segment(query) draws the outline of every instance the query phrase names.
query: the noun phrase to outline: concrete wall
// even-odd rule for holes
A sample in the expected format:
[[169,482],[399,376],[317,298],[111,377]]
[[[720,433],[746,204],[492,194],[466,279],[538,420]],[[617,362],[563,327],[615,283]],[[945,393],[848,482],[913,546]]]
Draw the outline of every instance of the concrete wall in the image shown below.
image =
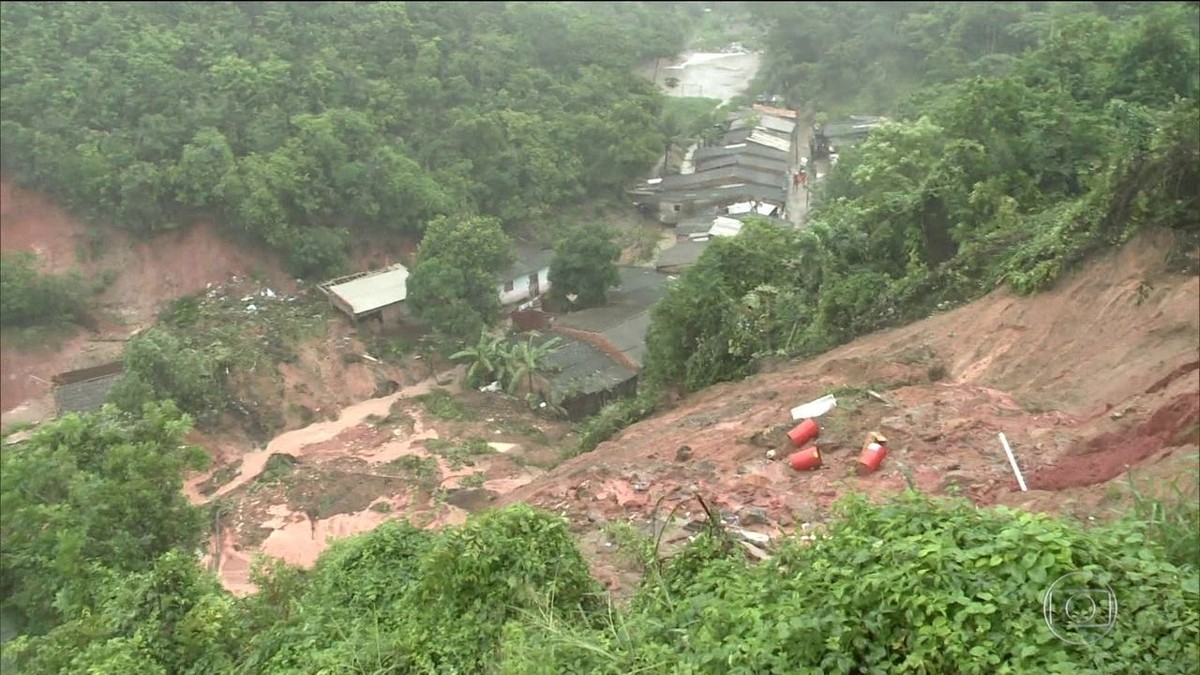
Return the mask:
[[[513,280],[512,290],[506,290],[506,283],[501,283],[497,286],[502,305],[516,304],[531,299],[531,288],[530,279],[532,273]],[[550,286],[548,275],[550,269],[546,267],[538,271],[537,276],[538,294],[544,294],[549,290]]]

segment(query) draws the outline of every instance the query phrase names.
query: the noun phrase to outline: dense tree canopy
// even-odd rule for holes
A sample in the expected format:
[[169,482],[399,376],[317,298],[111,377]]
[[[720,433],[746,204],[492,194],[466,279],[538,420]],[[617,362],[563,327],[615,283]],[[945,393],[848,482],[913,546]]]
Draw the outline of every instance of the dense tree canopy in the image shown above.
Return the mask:
[[[746,227],[740,244],[714,244],[657,308],[649,339],[648,372],[651,380],[682,383],[691,389],[748,374],[758,356],[818,353],[867,332],[923,317],[938,307],[968,301],[1004,282],[1023,293],[1042,288],[1097,248],[1122,242],[1142,227],[1163,225],[1194,239],[1200,232],[1200,41],[1200,17],[1196,5],[1165,3],[1091,9],[1086,4],[1048,5],[1039,11],[1000,4],[896,3],[878,11],[965,21],[980,12],[1003,14],[999,19],[981,18],[976,35],[1020,35],[1034,46],[1005,60],[1005,67],[989,75],[966,67],[967,76],[933,87],[946,76],[916,71],[925,88],[899,108],[902,114],[843,155],[821,186],[804,236],[792,236]],[[843,79],[820,69],[833,67],[830,53],[808,52],[808,43],[790,35],[799,22],[776,25],[769,79],[790,71],[820,98],[843,95],[823,78]],[[838,45],[846,40],[869,52],[874,28],[858,25],[839,14],[822,28],[823,6],[810,6],[813,20],[803,27]],[[850,16],[877,3],[837,4]],[[788,12],[786,3],[763,3],[765,11]],[[818,65],[786,67],[787,58]],[[857,71],[850,81],[867,83]]]
[[0,483],[3,507],[0,517],[0,582],[4,611],[15,611],[28,630],[39,632],[86,608],[104,588],[106,575],[146,571],[157,556],[176,550],[191,555],[201,541],[205,521],[200,511],[189,505],[181,489],[184,471],[201,467],[206,459],[202,450],[182,443],[191,423],[172,403],[160,405],[149,404],[136,418],[108,407],[103,412],[83,417],[71,415],[37,432],[30,441],[0,454],[3,479]]
[[688,18],[696,9],[683,3],[371,2],[66,3],[12,2],[0,9],[4,71],[0,84],[4,104],[0,154],[4,171],[23,184],[41,189],[85,217],[141,231],[167,230],[200,216],[215,217],[282,250],[297,273],[314,274],[335,268],[351,232],[367,227],[417,233],[436,214],[476,211],[513,223],[584,195],[612,191],[655,162],[664,144],[657,123],[662,99],[651,84],[630,71],[640,60],[673,54],[681,47]]
[[575,228],[558,242],[549,270],[550,294],[562,306],[570,310],[601,306],[606,303],[608,290],[621,282],[616,263],[621,253],[621,247],[615,242],[615,235],[611,230],[600,225],[586,225]]
[[513,242],[504,232],[499,221],[493,218],[473,216],[469,217],[440,217],[431,222],[417,252],[417,263],[407,282],[407,302],[416,316],[426,321],[436,330],[448,336],[467,338],[476,336],[484,326],[491,325],[499,315],[500,301],[497,287],[501,273],[513,260]]

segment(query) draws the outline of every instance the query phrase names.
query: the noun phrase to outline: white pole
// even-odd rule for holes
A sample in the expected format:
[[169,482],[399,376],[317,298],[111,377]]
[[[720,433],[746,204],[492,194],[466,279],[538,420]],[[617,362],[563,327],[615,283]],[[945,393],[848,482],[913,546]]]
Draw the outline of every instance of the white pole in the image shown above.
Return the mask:
[[1013,452],[1004,434],[1000,432],[999,437],[1011,466],[1022,492],[1027,492],[1027,488],[1020,470],[1018,466]]

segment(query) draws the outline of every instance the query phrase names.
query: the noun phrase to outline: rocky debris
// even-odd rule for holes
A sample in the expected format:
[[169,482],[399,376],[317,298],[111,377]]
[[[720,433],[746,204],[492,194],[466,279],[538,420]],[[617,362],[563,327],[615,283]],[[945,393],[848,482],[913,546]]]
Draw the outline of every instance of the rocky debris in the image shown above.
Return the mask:
[[740,510],[737,515],[740,523],[747,526],[762,525],[768,525],[770,520],[766,510],[760,507],[750,506]]
[[746,541],[738,541],[742,546],[751,556],[760,561],[768,560],[771,556],[767,552],[751,543]]
[[769,535],[759,533],[739,528],[731,528],[731,532],[750,543],[757,545],[765,545],[770,543],[771,539]]

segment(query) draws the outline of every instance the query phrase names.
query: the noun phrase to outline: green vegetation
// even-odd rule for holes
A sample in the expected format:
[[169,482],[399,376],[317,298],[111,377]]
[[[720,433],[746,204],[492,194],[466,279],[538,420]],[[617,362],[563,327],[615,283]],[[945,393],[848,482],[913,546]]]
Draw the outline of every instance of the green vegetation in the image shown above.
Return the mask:
[[[1166,545],[1177,532],[1132,520],[1096,527],[1001,508],[981,509],[960,500],[933,500],[911,493],[874,506],[861,496],[844,499],[814,543],[785,538],[766,562],[749,563],[744,552],[716,523],[668,560],[645,539],[615,528],[613,534],[647,570],[642,586],[627,607],[607,603],[563,519],[523,505],[472,515],[465,525],[431,532],[394,519],[365,534],[334,542],[309,573],[261,560],[253,575],[259,594],[235,599],[190,554],[201,541],[203,513],[184,502],[180,475],[191,451],[180,444],[188,423],[169,404],[135,419],[115,410],[57,421],[3,455],[5,509],[2,526],[4,609],[22,618],[22,635],[5,646],[5,657],[21,672],[210,672],[255,673],[332,672],[662,673],[793,672],[964,672],[1125,673],[1144,664],[1158,672],[1192,672],[1200,642],[1200,571],[1189,560],[1172,561]],[[1056,638],[1044,622],[1042,599],[1056,578],[1079,571],[1097,588],[1110,587],[1118,598],[1118,627],[1085,651]]]
[[497,319],[501,307],[497,290],[498,276],[513,260],[512,241],[504,232],[499,221],[493,218],[476,217],[456,218],[440,217],[430,223],[418,249],[416,266],[407,282],[408,292],[407,301],[415,315],[426,321],[436,330],[446,335],[461,338],[474,335]]
[[578,446],[573,454],[579,454],[593,450],[601,443],[611,438],[626,427],[649,417],[655,410],[658,403],[658,395],[652,387],[642,387],[636,397],[618,400],[605,406],[595,415],[581,423]]
[[[1195,66],[1200,22],[1195,4],[1123,5],[1118,16],[1057,6],[1019,16],[1031,48],[1010,58],[1002,74],[960,77],[908,103],[899,122],[882,127],[844,154],[820,188],[819,199],[805,232],[780,231],[764,224],[748,225],[738,238],[713,243],[656,308],[649,336],[647,379],[696,389],[749,375],[761,356],[815,355],[865,333],[923,318],[937,308],[969,301],[1004,283],[1026,294],[1046,287],[1091,253],[1123,242],[1145,227],[1167,227],[1193,238],[1200,229],[1200,128],[1196,124],[1200,83]],[[803,6],[813,19],[778,23],[774,41],[788,31],[801,30],[842,39],[860,28],[840,13],[843,5]],[[806,84],[834,96],[842,92],[824,82],[839,72],[808,40],[776,46],[775,72],[783,72],[784,51],[807,63],[817,60],[832,70],[794,66]],[[945,16],[977,17],[978,12],[1022,12],[1019,6],[936,4]],[[793,5],[762,2],[763,12],[793,11]],[[921,3],[899,3],[877,11],[883,16]],[[855,38],[862,49],[875,49],[873,43]],[[826,10],[838,21],[820,23]],[[1006,35],[1003,24],[988,28]]]
[[679,167],[671,163],[672,151],[684,150],[693,143],[703,140],[716,140],[718,126],[722,121],[720,100],[700,97],[668,97],[665,102],[660,120],[660,128],[665,139],[664,160],[664,174],[677,172]]
[[17,618],[24,632],[41,633],[93,606],[109,585],[122,585],[109,577],[150,570],[156,557],[175,550],[189,557],[202,541],[205,518],[201,511],[189,505],[181,489],[184,470],[204,468],[206,457],[201,450],[183,442],[191,421],[169,402],[149,405],[135,418],[110,406],[91,416],[70,415],[40,427],[29,440],[0,454],[0,494],[3,504],[0,520],[0,608]]
[[562,342],[557,336],[536,345],[533,337],[523,341],[508,341],[482,332],[476,345],[461,350],[450,356],[451,360],[469,363],[466,382],[467,387],[478,387],[497,381],[509,394],[515,394],[523,388],[531,405],[536,397],[534,391],[534,375],[542,369],[547,358]]
[[367,228],[418,234],[435,215],[475,212],[499,218],[508,226],[539,217],[585,195],[610,193],[653,164],[663,143],[656,127],[662,96],[631,68],[647,59],[678,53],[695,10],[675,3],[210,3],[65,3],[11,2],[0,13],[4,44],[2,169],[23,185],[42,190],[86,219],[146,232],[168,230],[208,216],[279,249],[298,275],[321,275],[339,269],[348,239]]
[[414,397],[434,419],[445,421],[467,421],[473,417],[449,391],[439,388],[434,388],[430,392]]
[[432,457],[412,455],[406,455],[388,463],[388,466],[399,470],[420,487],[429,490],[436,488],[441,478],[441,473],[436,459]]
[[574,227],[558,241],[549,271],[550,295],[555,302],[569,311],[606,305],[608,289],[620,284],[620,275],[616,263],[621,254],[621,248],[616,242],[616,234],[599,223]]
[[1180,474],[1164,486],[1159,486],[1158,495],[1148,493],[1147,488],[1156,486],[1143,486],[1140,490],[1131,475],[1129,479],[1129,491],[1133,499],[1131,517],[1145,526],[1147,536],[1162,545],[1167,559],[1178,566],[1200,569],[1200,464],[1196,463],[1200,456],[1194,455],[1184,460],[1192,463],[1189,474]]
[[297,457],[284,453],[273,453],[268,458],[261,473],[256,477],[256,482],[265,485],[277,484],[281,482],[292,473],[298,463]]
[[[252,392],[241,391],[255,373],[267,373],[274,383],[277,379],[276,364],[297,361],[296,342],[324,328],[325,304],[310,298],[287,299],[256,296],[243,300],[221,292],[214,295],[188,296],[177,301],[160,315],[158,324],[136,335],[126,346],[124,375],[110,394],[109,400],[128,412],[138,412],[146,402],[171,399],[202,426],[211,428],[227,409],[250,415],[249,424],[264,434],[274,430],[280,421],[255,404]],[[250,397],[250,402],[242,402],[242,395]]]
[[[749,564],[739,546],[716,531],[703,534],[680,554],[660,566],[656,582],[643,586],[627,611],[597,630],[587,630],[552,616],[536,617],[531,625],[510,625],[503,673],[736,672],[961,672],[1125,673],[1136,663],[1163,673],[1193,673],[1200,627],[1200,580],[1195,569],[1182,569],[1164,560],[1159,547],[1147,545],[1140,527],[1126,523],[1084,531],[1066,522],[1000,508],[983,511],[962,500],[931,500],[912,493],[877,507],[855,497],[839,503],[836,518],[814,544],[790,540],[766,563]],[[1082,570],[1094,588],[1111,587],[1118,599],[1118,627],[1085,650],[1059,640],[1047,628],[1042,610],[1043,596],[1059,576]]]
[[0,328],[20,328],[59,324],[81,324],[88,321],[85,286],[79,275],[58,276],[39,272],[37,268],[37,258],[34,254],[25,252],[4,252],[0,257]]
[[479,437],[472,437],[465,440],[453,441],[442,439],[431,439],[425,442],[425,447],[430,453],[443,457],[447,462],[452,470],[457,470],[467,466],[475,466],[474,458],[485,455],[494,454],[495,450],[489,446],[486,439]]

